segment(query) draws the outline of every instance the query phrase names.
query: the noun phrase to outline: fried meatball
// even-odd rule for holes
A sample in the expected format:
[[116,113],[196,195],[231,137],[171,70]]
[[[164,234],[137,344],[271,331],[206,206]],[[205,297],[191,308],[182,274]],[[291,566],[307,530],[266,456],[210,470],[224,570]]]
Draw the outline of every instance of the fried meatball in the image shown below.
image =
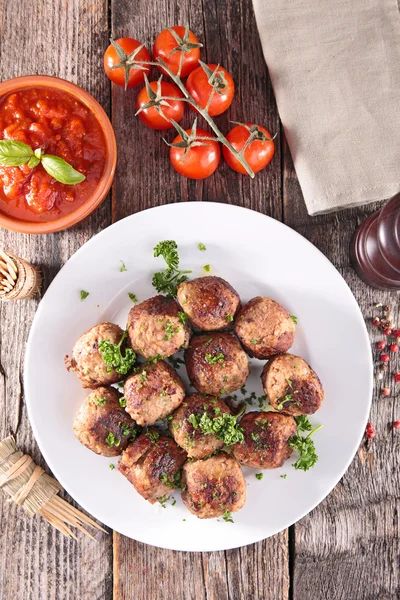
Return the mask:
[[146,363],[140,368],[139,372],[133,374],[126,379],[124,387],[124,395],[126,399],[126,410],[139,425],[152,425],[159,419],[163,419],[172,413],[182,402],[185,396],[185,391],[183,383],[181,379],[173,368],[164,361],[158,361],[156,364]]
[[[114,369],[109,367],[104,361],[99,350],[100,341],[107,340],[114,344],[118,344],[123,336],[123,330],[116,324],[105,322],[93,327],[80,336],[73,348],[71,361],[66,355],[65,362],[68,371],[73,370],[80,380],[84,388],[90,388],[94,389],[100,386],[107,385],[120,381],[123,376]],[[125,342],[122,347],[125,348]]]
[[159,356],[166,358],[177,352],[181,347],[186,348],[189,343],[191,332],[189,325],[182,322],[179,306],[173,298],[160,295],[148,299],[134,306],[129,312],[127,329],[133,350],[147,358]]
[[249,374],[249,361],[240,344],[232,333],[211,333],[210,334],[196,335],[192,337],[189,349],[185,352],[185,360],[189,378],[194,387],[200,392],[217,395],[227,394],[243,386]]
[[206,331],[224,330],[229,327],[240,307],[240,299],[238,294],[230,284],[221,278],[213,276],[205,276],[181,283],[178,288],[177,297],[179,303],[183,310],[188,316],[192,325],[197,328]]
[[173,417],[169,424],[169,428],[174,438],[178,445],[185,449],[189,457],[196,458],[203,458],[215,451],[221,449],[224,445],[223,440],[218,440],[215,434],[204,434],[200,427],[195,428],[189,419],[192,414],[202,416],[205,412],[212,418],[224,413],[230,413],[229,409],[223,401],[214,397],[195,393],[186,397],[183,403],[173,415]]
[[169,437],[161,434],[154,428],[139,436],[124,452],[119,462],[118,469],[132,484],[141,496],[153,504],[159,499],[163,500],[170,495],[179,482],[180,478],[180,471],[186,459],[186,453]]
[[252,299],[240,310],[235,321],[234,330],[246,351],[250,356],[261,359],[267,358],[272,355],[286,352],[293,344],[295,332],[295,324],[290,314],[278,303],[268,298],[259,296]]
[[240,422],[240,427],[242,427],[244,432],[244,440],[236,444],[232,447],[232,451],[235,458],[244,466],[265,469],[271,469],[281,467],[285,461],[289,458],[293,451],[287,442],[297,431],[297,426],[293,417],[279,413],[271,412],[262,412],[254,411],[244,415]]
[[199,518],[213,518],[222,516],[226,512],[236,512],[244,506],[246,499],[246,483],[240,466],[234,458],[224,452],[206,459],[185,463],[182,474],[182,499],[187,508]]
[[304,359],[298,356],[290,354],[273,356],[264,367],[261,377],[264,390],[269,399],[271,405],[276,409],[288,414],[295,416],[305,414],[312,414],[320,408],[324,397],[324,392],[320,381],[317,375]]
[[119,404],[120,395],[112,388],[100,387],[88,395],[76,415],[73,426],[74,434],[82,444],[94,452],[108,457],[120,455],[136,435],[138,430],[136,424]]

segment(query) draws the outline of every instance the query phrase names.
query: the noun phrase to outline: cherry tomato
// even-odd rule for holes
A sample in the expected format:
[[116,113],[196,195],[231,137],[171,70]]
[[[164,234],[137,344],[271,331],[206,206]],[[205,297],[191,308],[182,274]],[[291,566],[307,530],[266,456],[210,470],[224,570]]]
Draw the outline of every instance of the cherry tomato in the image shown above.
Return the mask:
[[[192,98],[203,108],[207,107],[211,93],[213,96],[208,108],[209,115],[215,116],[225,112],[232,102],[234,95],[234,82],[231,76],[221,65],[216,73],[217,66],[215,63],[206,65],[208,72],[201,66],[200,66],[190,73],[186,83],[186,87]],[[214,82],[212,86],[210,80]]]
[[184,111],[184,102],[177,100],[170,100],[162,101],[161,96],[181,98],[183,97],[178,87],[171,83],[161,81],[152,81],[149,85],[154,94],[154,105],[147,108],[142,108],[152,100],[146,87],[142,88],[138,95],[136,105],[137,110],[143,109],[137,114],[144,124],[154,129],[161,130],[172,128],[171,119],[177,122],[182,118]]
[[111,81],[118,85],[131,88],[141,84],[144,80],[144,73],[148,74],[150,68],[141,69],[140,66],[129,62],[133,60],[146,62],[150,61],[150,54],[145,46],[139,49],[142,45],[140,42],[132,38],[121,38],[112,42],[104,54],[104,68],[107,75]]
[[[161,58],[171,71],[175,74],[178,74],[180,63],[182,60],[181,77],[185,77],[198,66],[198,62],[200,57],[200,48],[203,44],[199,44],[197,37],[187,28],[180,26],[176,26],[165,29],[156,37],[153,48],[153,53],[154,59]],[[164,74],[169,74],[161,67],[159,67]],[[175,34],[170,33],[171,29]]]
[[[262,126],[249,123],[242,125],[238,125],[231,130],[226,137],[235,149],[240,152],[250,136],[254,137],[244,151],[244,158],[255,173],[267,166],[273,157],[275,146],[270,133]],[[240,173],[247,174],[246,170],[228,148],[223,146],[223,155],[227,163],[231,168]]]
[[[182,148],[170,146],[170,160],[172,165],[177,172],[191,179],[203,179],[211,175],[216,169],[220,161],[220,150],[218,142],[211,140],[204,145],[191,145],[186,151]],[[213,137],[210,133],[201,129],[197,129],[196,137]],[[182,142],[182,136],[178,135],[173,142],[174,144]],[[190,129],[185,132],[190,135],[191,131]]]

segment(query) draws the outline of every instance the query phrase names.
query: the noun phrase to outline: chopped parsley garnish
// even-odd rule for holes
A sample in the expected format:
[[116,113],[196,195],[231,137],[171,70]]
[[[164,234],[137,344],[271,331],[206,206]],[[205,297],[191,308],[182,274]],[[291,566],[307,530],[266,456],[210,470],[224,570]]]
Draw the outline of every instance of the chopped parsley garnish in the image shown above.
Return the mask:
[[249,342],[253,345],[254,345],[258,344],[259,340],[255,339],[253,339]]
[[281,473],[280,478],[285,479],[287,478],[287,474],[282,474]]
[[158,432],[152,431],[147,431],[145,435],[153,442],[155,443],[159,439],[160,435]]
[[112,470],[114,470],[115,469],[115,465],[112,463],[109,464],[109,469]]
[[221,351],[219,354],[215,355],[208,353],[205,354],[205,359],[207,363],[212,364],[216,364],[217,362],[221,364],[224,363],[225,356],[224,355]]
[[261,480],[263,477],[263,473],[259,473],[255,474],[256,479]]
[[188,418],[189,422],[195,430],[199,428],[204,435],[215,435],[218,440],[224,441],[225,445],[229,446],[244,440],[244,435],[243,430],[238,423],[237,419],[242,413],[235,416],[228,413],[219,414],[212,418],[206,411],[202,415],[193,413]]
[[122,436],[125,437],[129,437],[131,434],[135,434],[135,429],[131,429],[127,424],[123,423],[121,425]]
[[164,341],[168,341],[169,340],[179,331],[179,327],[174,327],[171,321],[169,320],[168,320],[164,327],[165,333],[164,337]]
[[313,427],[312,423],[307,415],[301,415],[294,417],[297,424],[298,429],[298,433],[300,431],[312,431]]
[[185,364],[183,360],[179,358],[175,358],[171,356],[172,357],[168,357],[168,361],[175,369],[179,369],[181,365]]
[[173,488],[180,488],[181,486],[181,476],[182,472],[183,471],[179,470],[171,477],[168,476],[167,473],[163,472],[160,477],[160,481],[167,486]]
[[102,407],[100,406],[104,406],[107,401],[108,400],[104,397],[94,397],[93,400],[97,406]]
[[276,409],[277,411],[283,410],[285,404],[289,402],[291,402],[294,404],[301,405],[299,404],[301,403],[294,399],[293,394],[297,394],[297,390],[292,393],[286,394],[282,400],[277,404]]
[[116,437],[114,433],[111,432],[110,431],[105,439],[105,443],[109,446],[107,447],[112,448],[113,446],[118,447],[120,446],[121,441],[117,438]]
[[198,249],[201,251],[206,251],[206,246],[202,243],[200,242],[198,245]]
[[298,322],[298,317],[294,315],[290,315],[291,318],[294,323],[297,324]]
[[222,516],[223,516],[223,519],[225,522],[234,523],[234,522],[231,516],[231,512],[227,510],[226,510]]
[[260,434],[257,434],[253,432],[252,431],[251,436],[252,440],[257,442],[258,441],[260,436],[258,435]]
[[120,271],[121,272],[127,271],[127,269],[125,263],[121,260],[120,259],[121,264]]
[[159,361],[164,359],[164,356],[160,354],[155,355],[157,356],[151,356],[147,359],[149,363],[155,364]]
[[157,272],[153,275],[152,283],[158,292],[162,292],[170,296],[176,296],[178,286],[183,282],[188,280],[187,274],[191,273],[193,271],[187,270],[183,271],[179,269],[179,255],[177,249],[178,247],[176,242],[171,240],[166,240],[158,243],[154,248],[154,257],[162,256],[167,264],[167,268],[163,271]]
[[182,311],[180,311],[179,313],[178,311],[178,316],[183,325],[184,324],[185,324],[188,318],[188,315]]
[[208,347],[212,341],[212,338],[209,338],[204,344],[205,347]]
[[175,506],[176,504],[176,500],[173,496],[172,499],[171,506]]
[[229,314],[226,314],[225,316],[225,320],[228,322],[232,322],[233,320],[233,316]]
[[105,364],[108,365],[110,372],[114,369],[118,374],[127,374],[132,367],[136,359],[136,354],[132,349],[128,348],[125,349],[125,355],[122,357],[121,348],[122,344],[127,336],[127,331],[125,330],[118,344],[113,344],[107,339],[102,340],[99,344],[99,351]]
[[131,292],[128,292],[128,295],[132,302],[136,304],[138,301],[136,295]]
[[125,397],[121,397],[120,399],[119,397],[119,405],[123,408],[125,408],[127,404],[127,401]]
[[289,445],[299,453],[300,457],[293,465],[295,469],[306,471],[315,466],[318,460],[318,456],[316,453],[314,441],[310,437],[322,427],[322,425],[318,425],[309,432],[307,436],[300,436],[298,432],[303,430],[305,424],[307,428],[306,431],[308,431],[308,424],[301,420],[297,434],[289,439]]
[[203,266],[203,270],[206,272],[210,272],[211,271],[211,267],[210,264],[207,264]]
[[80,297],[81,301],[85,300],[89,295],[89,292],[85,291],[86,290],[81,290],[80,293]]
[[147,372],[144,368],[141,373],[139,378],[141,382],[147,381]]
[[240,392],[242,395],[246,395],[247,393],[246,387],[244,385],[240,388]]
[[157,498],[157,500],[163,508],[166,508],[166,503],[168,500],[168,495],[164,495]]

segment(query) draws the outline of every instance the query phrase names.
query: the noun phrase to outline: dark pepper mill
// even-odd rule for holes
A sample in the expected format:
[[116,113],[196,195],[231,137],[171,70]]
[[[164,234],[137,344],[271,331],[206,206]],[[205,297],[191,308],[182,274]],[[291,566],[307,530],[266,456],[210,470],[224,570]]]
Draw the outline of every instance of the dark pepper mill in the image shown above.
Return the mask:
[[379,289],[400,290],[400,192],[388,201],[384,207],[366,219],[356,231],[351,242],[350,251],[351,260],[355,270],[361,279],[371,286]]

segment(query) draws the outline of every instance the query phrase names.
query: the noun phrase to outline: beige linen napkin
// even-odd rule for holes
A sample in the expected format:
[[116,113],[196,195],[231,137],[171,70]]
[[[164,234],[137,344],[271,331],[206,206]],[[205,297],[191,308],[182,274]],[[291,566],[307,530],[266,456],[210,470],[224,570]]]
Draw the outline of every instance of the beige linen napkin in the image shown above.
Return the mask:
[[312,215],[388,198],[400,190],[400,16],[396,0],[253,0],[258,27],[280,114],[308,211]]

